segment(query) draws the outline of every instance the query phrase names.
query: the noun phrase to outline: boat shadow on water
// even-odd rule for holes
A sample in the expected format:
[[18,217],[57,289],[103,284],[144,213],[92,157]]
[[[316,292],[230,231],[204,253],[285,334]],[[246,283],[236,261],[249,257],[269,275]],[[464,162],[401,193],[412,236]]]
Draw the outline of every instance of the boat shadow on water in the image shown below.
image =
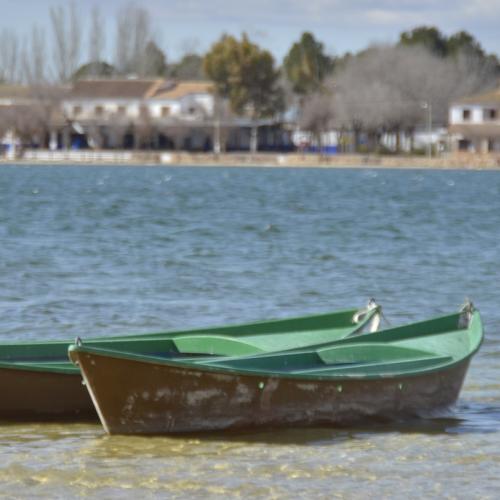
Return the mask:
[[498,432],[500,419],[500,407],[493,407],[474,405],[473,407],[459,408],[443,412],[439,415],[432,415],[417,417],[407,420],[397,420],[377,419],[364,422],[351,426],[297,428],[246,430],[219,432],[173,435],[168,437],[172,439],[181,439],[192,438],[205,441],[215,441],[257,443],[281,445],[318,445],[359,438],[369,434],[420,434],[433,435],[483,433],[493,433]]
[[475,402],[460,402],[452,408],[414,418],[401,420],[374,419],[351,426],[328,427],[324,426],[312,427],[267,428],[158,435],[139,435],[111,436],[103,434],[102,427],[94,420],[85,420],[69,423],[65,420],[41,423],[26,421],[0,421],[0,427],[3,435],[12,433],[18,435],[21,429],[29,434],[36,429],[35,435],[50,435],[55,438],[84,435],[96,445],[106,447],[111,443],[115,444],[120,441],[130,443],[139,441],[146,442],[165,441],[183,443],[197,442],[256,443],[276,445],[312,445],[325,444],[352,439],[359,439],[366,435],[377,434],[403,434],[450,435],[477,433],[481,434],[494,433],[500,431],[500,406]]
[[131,444],[140,442],[153,444],[162,441],[181,444],[216,444],[220,443],[233,444],[255,444],[313,446],[333,444],[354,439],[362,439],[367,436],[377,434],[395,434],[452,435],[475,433],[498,433],[500,418],[500,406],[485,405],[477,403],[461,403],[450,409],[410,419],[398,420],[376,419],[364,422],[354,426],[283,428],[278,429],[268,428],[173,434],[169,435],[151,435],[105,436],[95,444],[104,449],[112,444],[113,454],[117,453],[115,445],[119,442]]

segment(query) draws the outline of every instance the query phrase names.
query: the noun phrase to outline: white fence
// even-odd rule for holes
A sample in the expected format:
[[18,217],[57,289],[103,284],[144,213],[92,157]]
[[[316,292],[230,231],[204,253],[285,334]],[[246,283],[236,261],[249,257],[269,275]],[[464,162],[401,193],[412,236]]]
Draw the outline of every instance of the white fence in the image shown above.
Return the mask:
[[28,149],[23,152],[22,159],[44,162],[57,162],[110,163],[122,163],[131,161],[133,158],[133,153],[129,151],[103,151],[81,150],[56,150],[52,151],[48,150]]

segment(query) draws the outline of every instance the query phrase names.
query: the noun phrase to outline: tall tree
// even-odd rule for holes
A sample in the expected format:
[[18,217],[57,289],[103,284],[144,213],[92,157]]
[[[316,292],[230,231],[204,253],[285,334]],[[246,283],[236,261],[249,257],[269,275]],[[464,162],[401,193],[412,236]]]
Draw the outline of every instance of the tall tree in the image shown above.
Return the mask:
[[133,30],[131,34],[132,36],[132,62],[137,71],[140,75],[144,75],[146,72],[146,63],[145,56],[148,45],[152,39],[150,14],[146,9],[137,7],[133,11]]
[[116,69],[111,65],[103,61],[92,61],[92,62],[81,65],[75,72],[72,76],[72,80],[74,81],[91,77],[99,77],[108,78],[113,76],[117,74]]
[[483,67],[482,72],[486,69],[490,70],[493,68],[499,78],[500,78],[500,61],[497,54],[487,54],[478,40],[469,33],[465,31],[460,31],[448,37],[447,46],[449,56],[457,58],[466,58],[481,61]]
[[56,71],[57,77],[61,82],[67,82],[75,71],[79,63],[81,43],[81,25],[76,8],[75,2],[72,2],[68,5],[66,10],[61,6],[51,8],[50,13],[53,35],[54,66]]
[[34,24],[29,38],[24,45],[22,52],[21,60],[23,76],[23,80],[32,86],[35,85],[42,85],[48,78],[46,65],[46,44],[45,33],[43,29],[35,25]]
[[165,56],[154,41],[152,30],[150,14],[146,9],[133,4],[129,4],[118,12],[116,23],[115,60],[114,65],[121,74],[127,74],[131,73],[140,76],[146,76],[153,66],[157,68],[159,63],[161,66],[161,58]]
[[318,91],[325,77],[332,72],[334,64],[332,58],[324,53],[324,45],[320,42],[316,40],[312,34],[308,32],[304,32],[298,42],[294,43],[285,57],[283,65],[287,78],[291,82],[294,92],[300,95],[304,95]]
[[283,92],[279,84],[280,73],[275,67],[275,61],[270,52],[251,42],[245,32],[240,40],[228,35],[223,35],[221,39],[215,43],[205,57],[204,62],[204,69],[209,78],[214,82],[217,94],[221,97],[229,99],[232,110],[237,114],[247,116],[252,120],[253,124],[251,131],[251,151],[257,151],[257,120],[274,116],[283,109]]
[[130,6],[127,6],[126,10],[122,9],[117,13],[116,24],[115,52],[114,65],[119,73],[126,73],[130,71],[131,61],[132,58],[131,53],[131,42],[132,20],[129,14]]
[[400,38],[399,45],[404,46],[419,46],[425,48],[435,55],[442,58],[455,57],[466,57],[481,60],[487,65],[496,65],[500,75],[500,63],[496,54],[487,54],[484,50],[479,41],[472,35],[466,31],[459,31],[448,37],[444,35],[435,27],[420,26],[413,29],[413,30],[401,33]]
[[299,125],[301,129],[310,132],[316,140],[318,147],[318,151],[320,155],[322,154],[323,138],[323,134],[334,128],[335,111],[333,97],[331,92],[324,89],[323,91],[311,94],[304,98],[301,108],[299,118]]
[[102,59],[105,43],[105,33],[103,20],[98,6],[93,6],[91,14],[91,25],[89,37],[89,56],[90,66],[88,72],[90,76],[99,76],[99,72],[102,68]]
[[489,72],[493,69],[497,74],[497,78],[500,77],[500,62],[497,55],[493,54],[487,54],[477,39],[469,33],[465,31],[459,31],[448,37],[444,36],[437,28],[431,27],[421,26],[400,35],[399,46],[417,46],[425,48],[438,57],[447,59],[454,58],[456,64],[463,65],[463,60],[468,60],[473,67],[478,61],[485,67],[481,69],[481,73]]
[[188,53],[183,56],[179,62],[170,65],[169,69],[169,73],[171,77],[181,80],[202,80],[206,78],[203,68],[203,57],[195,53]]
[[167,69],[166,57],[164,53],[158,46],[155,42],[149,41],[144,50],[144,58],[142,71],[145,76],[165,76]]
[[8,29],[3,29],[0,33],[0,82],[4,81],[7,82],[12,83],[18,80],[19,76],[19,58],[20,46],[18,37],[16,33]]
[[239,42],[235,37],[227,35],[223,35],[219,41],[212,45],[210,51],[206,53],[203,64],[205,73],[214,82],[215,86],[216,92],[220,97],[229,99],[233,88],[232,81],[235,77],[238,78],[241,70],[239,62]]
[[356,132],[365,131],[372,139],[372,144],[376,148],[380,137],[385,133],[393,133],[397,139],[401,132],[405,132],[411,137],[416,127],[424,124],[427,117],[425,109],[432,112],[433,123],[446,124],[449,104],[452,100],[488,88],[497,81],[493,68],[485,66],[479,57],[460,55],[456,57],[443,59],[431,53],[423,47],[382,46],[374,47],[351,59],[345,65],[335,76],[335,94],[339,125]]
[[440,57],[444,57],[448,54],[447,39],[436,27],[420,26],[408,31],[401,33],[399,44],[405,46],[422,46],[426,48],[435,55]]

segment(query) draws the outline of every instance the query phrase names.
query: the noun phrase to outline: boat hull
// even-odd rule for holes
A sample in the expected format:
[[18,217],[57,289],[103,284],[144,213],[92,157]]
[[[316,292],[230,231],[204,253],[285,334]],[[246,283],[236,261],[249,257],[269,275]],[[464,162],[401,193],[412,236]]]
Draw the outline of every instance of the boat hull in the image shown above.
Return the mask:
[[208,370],[128,359],[86,352],[70,351],[71,358],[79,364],[105,430],[110,434],[155,434],[193,432],[262,427],[306,426],[328,425],[343,426],[371,419],[396,419],[409,417],[450,406],[458,397],[469,363],[468,358],[445,370],[413,376],[390,378],[338,380],[310,379],[276,376],[264,376]]
[[[167,357],[226,355],[231,356],[244,354],[245,340],[251,337],[255,345],[249,345],[252,351],[260,352],[294,348],[312,344],[338,340],[357,332],[370,325],[371,321],[378,317],[379,306],[373,305],[364,310],[352,309],[330,313],[234,325],[175,331],[157,334],[102,338],[89,340],[86,345],[111,348],[136,353]],[[58,420],[97,419],[97,414],[87,390],[82,384],[81,374],[68,359],[67,352],[70,342],[62,341],[42,342],[0,343],[0,420],[31,420],[35,421]],[[220,347],[228,352],[212,351]]]
[[97,420],[97,414],[82,379],[81,374],[65,374],[25,370],[20,370],[0,368],[0,420],[30,420],[37,421],[42,420],[46,421],[73,420]]

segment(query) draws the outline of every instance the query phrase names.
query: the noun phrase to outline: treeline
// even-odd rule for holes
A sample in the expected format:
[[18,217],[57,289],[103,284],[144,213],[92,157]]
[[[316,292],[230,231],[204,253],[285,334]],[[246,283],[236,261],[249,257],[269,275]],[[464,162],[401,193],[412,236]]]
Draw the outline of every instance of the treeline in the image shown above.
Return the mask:
[[48,22],[46,26],[35,24],[27,36],[21,37],[14,30],[6,28],[0,31],[0,82],[9,83],[66,83],[80,78],[91,77],[107,77],[133,74],[140,77],[153,76],[167,76],[183,79],[205,79],[202,67],[203,56],[190,49],[187,41],[186,54],[180,61],[169,63],[160,43],[149,11],[132,3],[117,11],[111,40],[107,39],[104,19],[101,10],[94,6],[87,17],[83,16],[76,4],[72,2],[62,6],[51,7],[48,14]]
[[29,37],[21,41],[15,32],[5,29],[0,33],[0,81],[25,83],[37,86],[69,82],[79,78],[130,75],[213,80],[218,97],[217,120],[229,113],[246,116],[254,120],[278,116],[288,109],[288,117],[315,135],[320,146],[323,132],[334,129],[339,132],[341,146],[343,134],[354,136],[354,147],[358,148],[361,135],[368,137],[370,150],[380,149],[381,137],[386,134],[394,134],[397,150],[402,135],[412,137],[416,128],[429,116],[434,123],[446,123],[448,106],[451,100],[495,86],[500,78],[500,62],[496,55],[486,53],[474,36],[462,31],[447,37],[435,27],[419,27],[401,34],[396,45],[373,45],[358,53],[338,56],[326,53],[324,45],[310,33],[304,33],[293,43],[280,65],[271,52],[255,43],[244,33],[240,38],[223,34],[204,55],[188,49],[180,61],[170,62],[156,37],[151,15],[146,9],[132,4],[118,11],[115,21],[114,40],[108,45],[102,14],[96,6],[91,11],[86,35],[75,2],[63,7],[50,8],[48,32],[40,26],[34,26]]

